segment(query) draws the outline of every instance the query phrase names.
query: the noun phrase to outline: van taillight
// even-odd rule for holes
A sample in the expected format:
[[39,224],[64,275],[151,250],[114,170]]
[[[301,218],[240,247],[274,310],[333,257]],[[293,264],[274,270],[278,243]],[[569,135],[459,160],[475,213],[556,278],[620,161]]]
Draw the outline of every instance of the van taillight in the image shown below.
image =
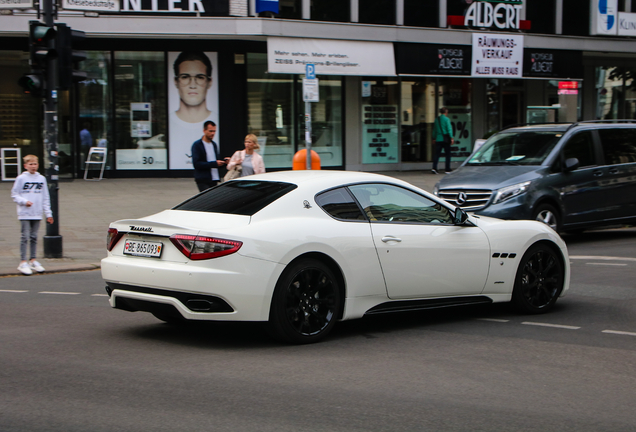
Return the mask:
[[123,237],[124,233],[120,233],[117,229],[113,228],[109,228],[108,230],[107,239],[107,249],[108,251],[112,251],[112,250],[119,240]]
[[237,252],[242,245],[242,242],[204,236],[186,235],[177,235],[170,236],[171,242],[176,246],[178,250],[191,260],[202,260],[215,258],[231,254]]

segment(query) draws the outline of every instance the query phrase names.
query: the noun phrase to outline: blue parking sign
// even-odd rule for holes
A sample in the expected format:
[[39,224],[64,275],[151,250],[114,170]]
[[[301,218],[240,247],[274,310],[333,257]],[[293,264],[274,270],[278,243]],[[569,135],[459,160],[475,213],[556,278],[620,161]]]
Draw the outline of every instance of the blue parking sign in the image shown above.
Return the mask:
[[314,79],[316,78],[315,69],[315,65],[313,64],[306,64],[306,79]]

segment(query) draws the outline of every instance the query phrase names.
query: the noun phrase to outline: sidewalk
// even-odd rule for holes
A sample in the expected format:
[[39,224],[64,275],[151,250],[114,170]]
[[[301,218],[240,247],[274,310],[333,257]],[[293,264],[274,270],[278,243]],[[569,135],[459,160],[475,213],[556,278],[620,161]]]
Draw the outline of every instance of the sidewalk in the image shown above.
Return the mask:
[[[178,179],[105,179],[98,182],[80,179],[59,182],[59,230],[62,237],[63,258],[55,259],[43,258],[43,237],[46,233],[45,221],[40,224],[37,259],[46,268],[47,272],[56,272],[90,270],[99,268],[101,259],[106,256],[106,237],[109,224],[115,220],[143,217],[172,207],[198,192],[195,182],[190,178]],[[20,225],[17,219],[15,205],[11,199],[10,192],[13,182],[0,182],[0,276],[14,275],[21,276],[17,269],[20,259]],[[383,174],[402,179],[430,192],[440,177],[433,175],[428,171],[383,172]]]

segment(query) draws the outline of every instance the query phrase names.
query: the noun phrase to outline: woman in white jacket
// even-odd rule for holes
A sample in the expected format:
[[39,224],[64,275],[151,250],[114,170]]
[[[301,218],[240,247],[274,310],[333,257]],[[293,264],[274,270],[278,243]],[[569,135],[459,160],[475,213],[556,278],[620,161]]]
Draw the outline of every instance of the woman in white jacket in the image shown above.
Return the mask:
[[239,166],[242,167],[240,177],[244,177],[250,175],[264,173],[265,169],[263,159],[255,150],[260,148],[257,138],[254,134],[248,134],[244,139],[245,150],[238,151],[233,154],[227,167],[228,171],[235,167]]

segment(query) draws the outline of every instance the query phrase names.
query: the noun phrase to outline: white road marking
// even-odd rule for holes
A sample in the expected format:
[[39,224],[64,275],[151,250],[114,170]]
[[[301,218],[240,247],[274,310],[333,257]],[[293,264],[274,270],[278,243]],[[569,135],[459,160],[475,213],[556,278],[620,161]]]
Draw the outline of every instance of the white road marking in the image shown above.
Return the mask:
[[483,321],[496,322],[500,322],[502,323],[509,322],[509,320],[501,319],[483,318],[482,318],[477,319]]
[[25,293],[29,291],[27,290],[0,290],[0,292],[11,293]]
[[621,335],[636,336],[636,332],[615,331],[611,330],[603,330],[602,333],[616,334]]
[[108,297],[108,294],[93,294],[90,296],[103,297]]
[[584,264],[589,265],[607,266],[627,266],[627,264],[623,263],[599,263],[589,262]]
[[636,262],[636,258],[626,257],[621,257],[601,256],[569,256],[570,259],[579,260],[587,260],[610,261],[625,261]]
[[573,326],[561,325],[544,323],[532,322],[523,322],[520,324],[527,325],[540,326],[547,327],[558,328],[574,330],[580,329],[581,328],[577,326]]
[[42,291],[44,292],[39,292],[39,294],[45,294],[62,295],[78,295],[82,293],[76,292],[60,292]]

